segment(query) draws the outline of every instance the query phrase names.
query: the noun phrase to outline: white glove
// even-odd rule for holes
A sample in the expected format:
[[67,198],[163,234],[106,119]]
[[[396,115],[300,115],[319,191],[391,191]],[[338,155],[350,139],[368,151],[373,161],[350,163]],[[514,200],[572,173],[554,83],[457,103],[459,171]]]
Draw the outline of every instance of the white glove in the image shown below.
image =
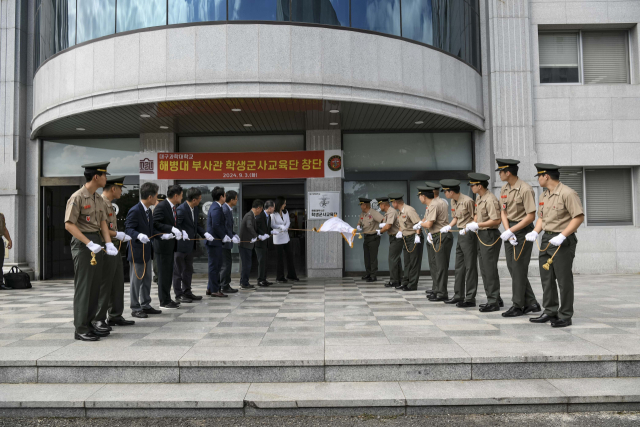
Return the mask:
[[182,232],[178,229],[176,227],[172,227],[171,231],[174,235],[177,240],[181,240],[182,238]]
[[251,239],[250,243],[255,243],[257,239],[258,238],[255,238]]
[[278,235],[280,232],[280,230],[274,229],[272,231],[271,229],[271,234],[274,235]]
[[381,236],[381,232],[382,231],[378,230],[376,232],[378,236]]
[[182,239],[186,241],[190,240],[188,234],[184,229],[182,232]]
[[113,244],[114,243],[106,243],[105,246],[107,255],[114,256],[118,255],[118,251]]
[[416,223],[413,227],[413,230],[419,230],[422,226],[420,222]]
[[417,244],[421,243],[421,240],[419,235],[416,235],[414,240],[415,244]]
[[232,241],[231,237],[230,239],[226,234],[222,240],[222,243],[227,243]]
[[102,250],[102,246],[101,246],[90,241],[86,246],[90,251],[96,254],[97,254]]
[[380,223],[379,226],[380,229],[384,228],[384,226],[388,225],[385,223]]
[[125,234],[124,237],[125,238],[121,241],[126,242],[130,241],[133,239],[130,236]]
[[565,235],[559,234],[553,238],[549,241],[549,243],[555,246],[560,246],[566,239]]
[[286,232],[287,231],[287,227],[285,226],[281,226],[279,227],[282,232]]
[[175,238],[176,236],[172,233],[168,233],[166,234],[162,234],[161,239],[164,240],[170,240]]
[[121,241],[125,241],[126,236],[127,235],[123,232],[118,231],[117,233],[116,231],[116,235],[115,237],[116,239]]
[[234,235],[232,239],[231,240],[233,243],[238,244],[240,243],[240,237],[238,235]]
[[515,237],[514,233],[509,229],[506,230],[506,231],[501,234],[500,238],[504,241],[506,241],[513,237]]
[[518,244],[517,238],[515,236],[513,237],[508,240],[511,245],[513,246],[517,246]]
[[460,229],[459,231],[459,235],[461,235],[461,236],[466,234],[466,228],[464,229]]
[[150,242],[150,240],[147,235],[143,234],[144,233],[139,233],[137,237],[137,238],[141,243],[145,244]]
[[214,239],[212,235],[210,233],[206,232],[204,235],[204,237],[205,237],[207,241],[213,241]]
[[433,241],[432,234],[430,233],[428,233],[427,237],[427,241],[431,244],[433,245]]
[[465,228],[466,231],[476,232],[479,230],[479,226],[478,223],[474,222],[472,222],[468,224],[467,225]]
[[360,225],[356,225],[358,226],[356,227],[358,232],[362,232],[362,227]]
[[269,235],[262,235],[258,237],[260,238],[259,239],[262,241],[264,241],[269,238]]
[[447,225],[443,227],[440,230],[440,232],[444,234],[448,233],[451,229],[451,226],[449,225]]
[[403,238],[403,236],[402,231],[400,231],[394,236],[399,239],[402,238]]
[[533,231],[527,234],[526,235],[525,237],[526,241],[532,242],[536,241],[539,235],[534,229]]

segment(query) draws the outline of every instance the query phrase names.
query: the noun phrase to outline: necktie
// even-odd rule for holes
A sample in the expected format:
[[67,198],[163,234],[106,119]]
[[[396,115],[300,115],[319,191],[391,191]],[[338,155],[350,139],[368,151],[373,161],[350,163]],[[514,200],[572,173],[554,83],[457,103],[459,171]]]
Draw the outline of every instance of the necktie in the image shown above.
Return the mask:
[[176,208],[174,205],[172,209],[173,211],[174,221],[174,225],[178,224],[177,223],[177,217]]
[[147,221],[150,222],[151,214],[151,210],[149,209],[146,210]]

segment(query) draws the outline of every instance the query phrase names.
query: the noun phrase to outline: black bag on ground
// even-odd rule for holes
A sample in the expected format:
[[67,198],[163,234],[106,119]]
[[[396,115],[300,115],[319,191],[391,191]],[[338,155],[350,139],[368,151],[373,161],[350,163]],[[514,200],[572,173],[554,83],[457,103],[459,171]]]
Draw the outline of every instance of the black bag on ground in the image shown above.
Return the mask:
[[4,275],[4,281],[5,285],[14,289],[28,289],[32,287],[29,275],[20,270],[17,266],[13,266],[9,272]]

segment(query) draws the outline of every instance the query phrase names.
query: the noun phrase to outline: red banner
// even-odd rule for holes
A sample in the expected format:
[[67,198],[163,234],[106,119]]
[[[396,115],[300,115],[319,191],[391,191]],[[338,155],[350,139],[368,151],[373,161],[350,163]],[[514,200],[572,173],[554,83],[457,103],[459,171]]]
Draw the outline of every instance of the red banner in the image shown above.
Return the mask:
[[[218,180],[319,178],[325,177],[325,151],[294,151],[292,152],[259,152],[237,153],[157,153],[157,179],[186,180]],[[335,169],[337,165],[331,165],[331,170]],[[332,158],[331,162],[336,164],[336,160]],[[341,169],[341,161],[338,169]]]

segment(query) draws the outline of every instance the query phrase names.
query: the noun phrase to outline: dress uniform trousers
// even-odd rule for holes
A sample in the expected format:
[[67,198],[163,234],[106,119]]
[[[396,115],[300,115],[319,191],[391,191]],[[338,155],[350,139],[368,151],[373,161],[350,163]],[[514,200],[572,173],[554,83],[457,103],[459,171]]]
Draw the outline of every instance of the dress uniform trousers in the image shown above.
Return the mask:
[[[74,263],[74,301],[73,305],[74,317],[74,324],[76,332],[80,334],[85,334],[93,329],[91,322],[95,318],[98,308],[98,302],[101,283],[105,264],[104,261],[105,255],[102,251],[94,256],[98,265],[91,265],[92,256],[90,251],[85,244],[73,237],[71,241],[71,250]],[[85,233],[85,236],[93,242],[102,242],[102,238],[96,233]]]
[[376,277],[378,270],[378,251],[380,243],[381,238],[376,234],[365,234],[363,248],[364,246],[364,255],[365,267],[367,275],[371,277]]
[[498,261],[500,253],[500,245],[497,243],[492,246],[486,246],[483,244],[490,245],[498,240],[501,234],[498,229],[478,230],[478,240],[477,244],[480,269],[488,304],[498,306],[500,298],[500,282],[498,270]]
[[407,236],[403,236],[403,243],[404,265],[404,271],[401,284],[411,289],[417,289],[419,279],[424,245],[423,247],[422,236],[421,237],[421,243],[415,243],[415,235],[411,235]]
[[[512,279],[512,291],[513,295],[512,300],[514,306],[518,308],[523,308],[538,302],[537,301],[528,278],[528,269],[530,262],[533,246],[536,243],[526,242],[525,235],[534,229],[534,225],[531,224],[515,233],[518,242],[518,246],[513,246],[508,241],[504,242],[507,265],[509,271]],[[510,227],[514,226],[517,222],[510,222]],[[515,247],[515,255],[519,259],[515,261],[514,254]]]
[[458,236],[458,240],[456,248],[455,271],[454,294],[454,299],[464,299],[465,302],[475,302],[478,282],[477,259],[477,247],[476,243],[477,237],[471,233]]
[[403,251],[403,239],[399,239],[394,236],[390,235],[389,238],[389,249],[388,260],[390,275],[390,282],[394,284],[401,284],[403,277],[403,273],[401,256]]
[[434,280],[436,285],[435,291],[437,297],[441,297],[448,298],[448,273],[451,251],[453,244],[453,237],[451,233],[436,233],[432,235],[435,264]]
[[[94,319],[96,321],[106,321],[108,312],[108,318],[111,319],[122,317],[124,306],[124,279],[122,258],[118,252],[118,256],[103,256],[104,267],[103,268],[102,281],[99,293],[98,311]],[[119,243],[117,240],[113,240],[114,245],[118,247]]]
[[427,251],[430,275],[432,279],[432,293],[437,294],[436,269],[435,252],[432,245],[430,243],[426,242]]
[[[540,272],[543,291],[543,298],[544,314],[551,316],[556,316],[562,319],[571,319],[573,315],[574,291],[574,283],[572,271],[572,267],[577,245],[577,238],[575,233],[568,237],[559,248],[550,244],[545,251],[541,251],[539,255]],[[543,232],[541,248],[547,247],[549,241],[560,233]],[[544,270],[543,266],[553,255],[557,248],[558,250],[548,270]],[[558,299],[558,287],[560,295],[560,302]]]

